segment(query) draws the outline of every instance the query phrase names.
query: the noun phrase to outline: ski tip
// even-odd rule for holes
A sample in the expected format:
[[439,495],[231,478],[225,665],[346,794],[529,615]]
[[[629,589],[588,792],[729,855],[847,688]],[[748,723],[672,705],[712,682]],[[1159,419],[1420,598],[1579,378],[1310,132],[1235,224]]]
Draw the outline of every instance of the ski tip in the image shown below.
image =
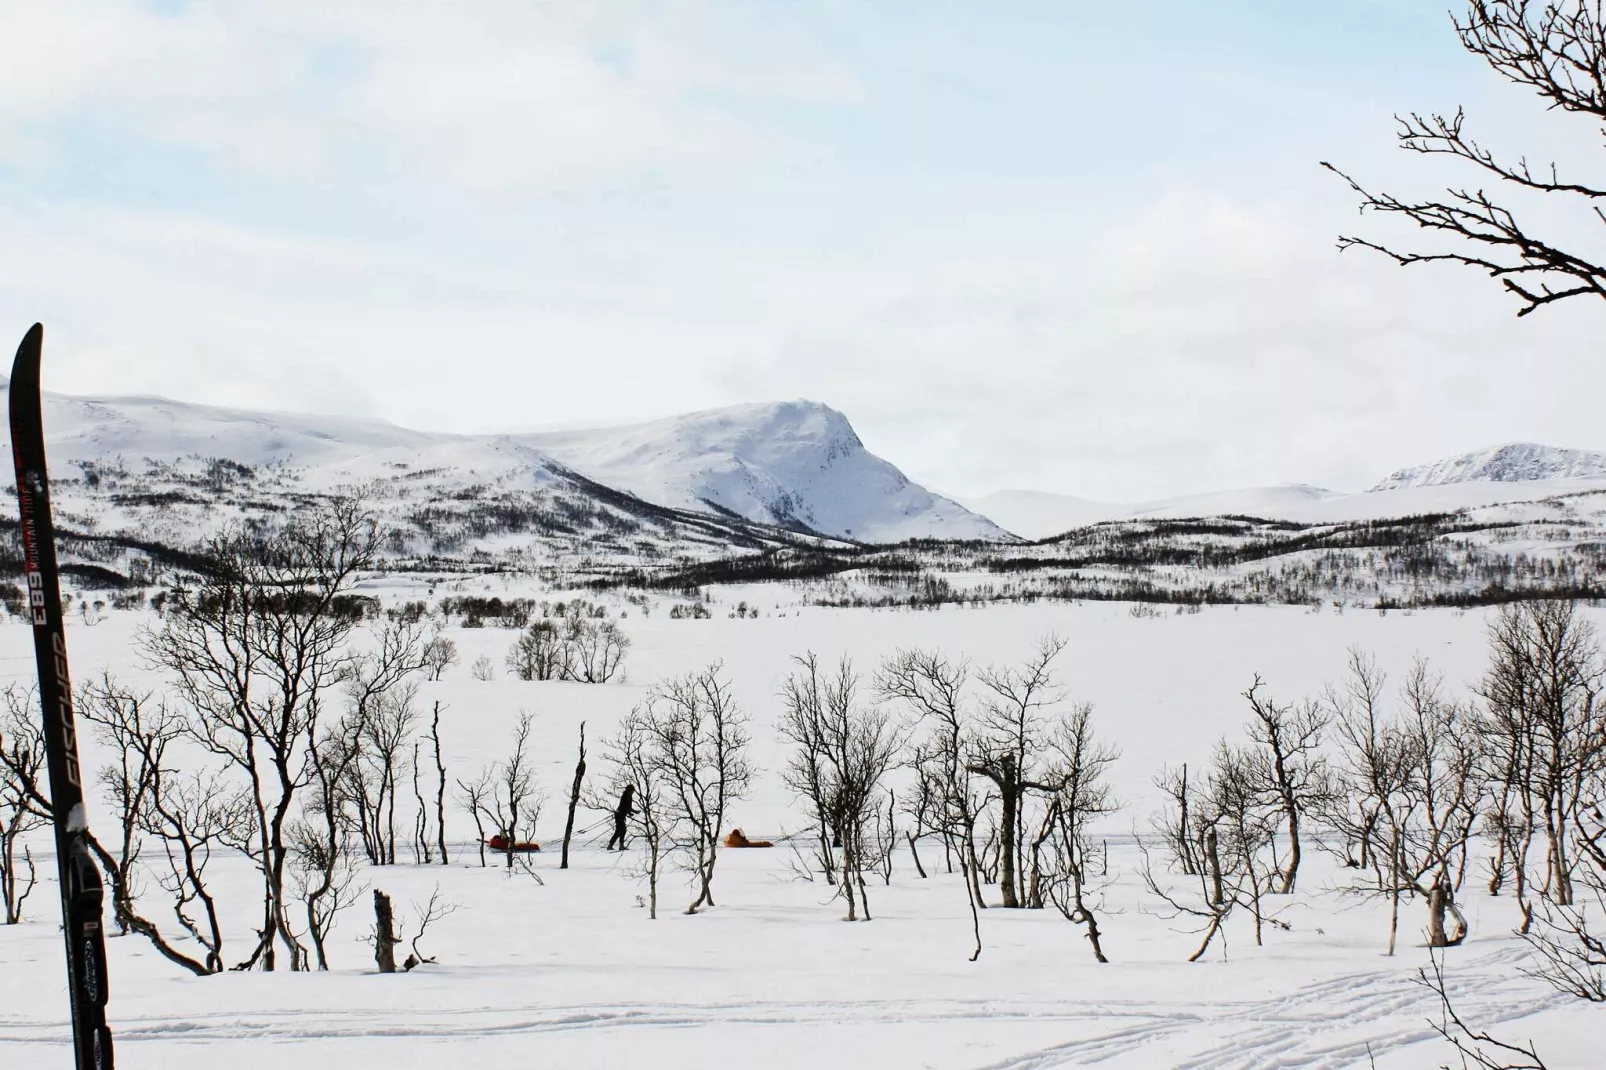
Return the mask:
[[42,324],[36,322],[26,333],[17,351],[12,370],[11,383],[13,387],[20,382],[25,385],[38,383],[39,369],[44,329]]

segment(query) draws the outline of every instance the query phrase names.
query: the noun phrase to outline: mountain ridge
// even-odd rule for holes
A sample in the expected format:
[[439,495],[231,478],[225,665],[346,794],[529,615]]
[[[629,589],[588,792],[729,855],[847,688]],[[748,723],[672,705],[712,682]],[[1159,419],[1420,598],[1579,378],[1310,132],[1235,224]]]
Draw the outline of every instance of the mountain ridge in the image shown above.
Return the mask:
[[[845,415],[820,403],[806,400],[751,403],[601,429],[469,435],[416,431],[384,420],[288,413],[203,405],[153,396],[91,397],[46,393],[48,452],[57,467],[137,462],[174,463],[186,458],[219,458],[256,467],[299,469],[309,483],[326,488],[363,485],[401,471],[463,474],[470,485],[491,481],[512,486],[563,486],[578,493],[555,466],[663,508],[718,513],[806,533],[866,542],[897,542],[912,538],[1009,540],[1012,536],[991,521],[911,481],[894,465],[867,450]],[[443,487],[443,493],[463,493],[461,486]]]
[[1397,470],[1369,488],[1368,493],[1410,487],[1442,486],[1451,484],[1481,482],[1521,483],[1541,480],[1606,476],[1606,452],[1559,448],[1531,442],[1511,442],[1488,447]]

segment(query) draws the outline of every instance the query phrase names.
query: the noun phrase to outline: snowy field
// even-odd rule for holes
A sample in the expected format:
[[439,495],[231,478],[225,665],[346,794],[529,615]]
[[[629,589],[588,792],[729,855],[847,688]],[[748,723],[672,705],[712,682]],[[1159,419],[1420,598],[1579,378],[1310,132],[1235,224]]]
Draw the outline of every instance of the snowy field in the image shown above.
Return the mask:
[[[873,923],[847,925],[825,886],[796,879],[790,849],[721,853],[715,886],[719,907],[687,918],[684,874],[673,875],[659,920],[649,921],[628,862],[604,851],[608,816],[582,810],[574,868],[559,872],[555,848],[534,858],[537,875],[480,867],[466,815],[448,814],[451,866],[369,868],[362,880],[391,894],[409,919],[435,887],[459,909],[430,928],[422,947],[439,961],[408,974],[374,973],[367,896],[340,920],[327,974],[233,973],[194,979],[133,936],[110,940],[111,1020],[122,1068],[615,1068],[844,1067],[1026,1070],[1092,1065],[1114,1068],[1433,1067],[1455,1059],[1430,1028],[1437,1000],[1416,978],[1426,963],[1420,903],[1406,906],[1399,953],[1386,958],[1387,907],[1343,891],[1344,871],[1315,852],[1296,895],[1273,904],[1282,922],[1258,948],[1242,911],[1202,962],[1187,964],[1199,936],[1144,892],[1132,832],[1146,832],[1159,800],[1151,780],[1163,764],[1204,763],[1216,737],[1242,733],[1245,688],[1258,671],[1279,699],[1313,695],[1341,673],[1351,644],[1371,651],[1396,683],[1415,654],[1426,655],[1458,694],[1483,671],[1485,614],[1214,607],[1195,614],[1134,618],[1125,605],[1035,605],[897,613],[777,606],[763,588],[727,593],[762,606],[760,619],[669,620],[663,611],[620,621],[632,638],[625,684],[527,683],[501,667],[514,631],[451,629],[462,658],[439,683],[422,684],[422,706],[441,699],[449,777],[465,777],[498,754],[521,710],[535,713],[544,809],[540,839],[557,846],[580,721],[587,721],[593,785],[606,785],[603,740],[654,680],[723,660],[751,723],[758,778],[729,821],[756,837],[781,838],[804,822],[778,774],[786,754],[773,729],[790,654],[851,655],[866,676],[897,647],[937,648],[984,663],[1018,660],[1049,630],[1071,640],[1059,666],[1071,699],[1093,702],[1098,732],[1122,752],[1111,778],[1125,809],[1108,823],[1110,884],[1104,893],[1105,966],[1094,963],[1081,930],[1052,910],[982,912],[983,955],[971,963],[970,915],[960,877],[943,872],[940,846],[922,850],[931,878],[922,881],[900,850],[890,885],[870,884]],[[1472,934],[1445,959],[1462,1015],[1505,1036],[1536,1042],[1552,1070],[1600,1066],[1595,1009],[1565,999],[1524,974],[1510,899],[1485,896],[1473,874],[1461,896]],[[24,924],[0,928],[0,1068],[66,1067],[64,971],[52,880],[35,890]],[[137,657],[136,628],[155,617],[116,612],[92,628],[72,618],[68,637],[77,681],[108,668],[129,683],[160,684]],[[219,868],[234,960],[246,951],[255,875],[231,859]],[[9,679],[32,679],[31,632],[14,622],[0,628],[0,670]],[[482,653],[498,665],[494,681],[473,680],[467,667]],[[85,733],[86,766],[106,758]],[[103,802],[90,821],[109,835]],[[40,837],[41,873],[55,872]]]

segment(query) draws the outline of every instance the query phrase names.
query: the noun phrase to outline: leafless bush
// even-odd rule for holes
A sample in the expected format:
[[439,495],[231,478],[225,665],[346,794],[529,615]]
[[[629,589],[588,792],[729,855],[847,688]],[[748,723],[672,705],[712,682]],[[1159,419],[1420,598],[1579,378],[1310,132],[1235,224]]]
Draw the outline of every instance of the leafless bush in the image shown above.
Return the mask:
[[423,647],[422,655],[423,665],[428,670],[430,681],[438,681],[446,669],[458,662],[459,658],[456,642],[444,635],[436,632],[429,636]]
[[598,620],[570,617],[565,626],[563,640],[567,653],[565,664],[568,678],[587,683],[607,683],[619,672],[630,643],[629,638],[615,622],[608,620]]
[[518,638],[511,647],[506,662],[508,667],[519,679],[527,681],[561,679],[566,675],[567,651],[559,625],[550,619],[537,619]]

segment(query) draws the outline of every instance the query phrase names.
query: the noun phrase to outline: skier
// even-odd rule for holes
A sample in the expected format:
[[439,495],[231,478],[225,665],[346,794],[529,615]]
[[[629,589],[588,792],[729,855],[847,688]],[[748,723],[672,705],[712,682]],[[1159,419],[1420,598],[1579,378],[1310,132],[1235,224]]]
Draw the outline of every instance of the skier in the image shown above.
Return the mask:
[[628,818],[637,812],[633,804],[634,785],[627,783],[623,790],[617,807],[614,813],[614,833],[607,846],[607,850],[614,850],[616,842],[620,851],[626,849],[627,827]]

